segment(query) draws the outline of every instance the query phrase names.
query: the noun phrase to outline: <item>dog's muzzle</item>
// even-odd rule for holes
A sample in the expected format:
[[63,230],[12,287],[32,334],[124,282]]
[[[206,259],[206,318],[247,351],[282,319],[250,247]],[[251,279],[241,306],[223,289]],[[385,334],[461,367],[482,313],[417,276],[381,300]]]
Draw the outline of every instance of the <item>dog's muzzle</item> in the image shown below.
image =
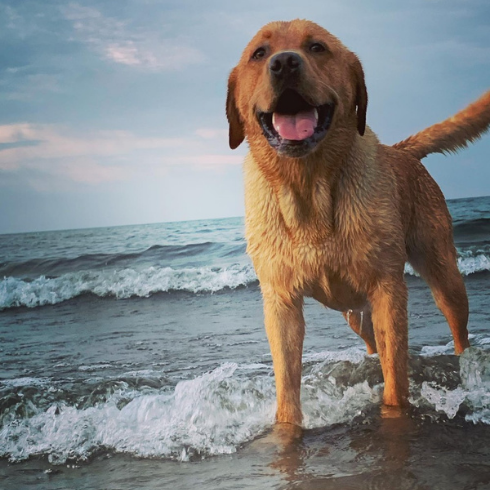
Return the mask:
[[335,103],[327,103],[316,106],[312,105],[295,89],[287,88],[281,94],[271,112],[257,112],[257,119],[268,142],[278,153],[291,157],[303,157],[310,153],[326,135],[331,124],[335,108]]

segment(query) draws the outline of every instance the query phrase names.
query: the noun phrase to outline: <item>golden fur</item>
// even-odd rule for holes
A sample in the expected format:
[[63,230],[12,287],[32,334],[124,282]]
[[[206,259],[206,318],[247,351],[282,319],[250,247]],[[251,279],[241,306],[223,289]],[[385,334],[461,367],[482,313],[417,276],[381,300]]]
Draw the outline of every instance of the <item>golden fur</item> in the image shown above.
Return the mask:
[[[274,22],[261,29],[246,48],[239,63],[231,72],[228,87],[227,114],[230,126],[230,146],[235,149],[246,137],[250,148],[245,163],[246,236],[250,255],[259,278],[264,302],[265,325],[273,358],[277,392],[277,421],[300,425],[302,419],[300,403],[301,363],[305,327],[302,309],[304,296],[312,296],[326,306],[343,312],[350,325],[365,341],[369,353],[378,352],[385,381],[384,403],[389,406],[406,406],[408,394],[408,374],[407,289],[404,278],[404,265],[407,260],[429,284],[437,305],[446,317],[454,337],[456,353],[460,353],[469,345],[467,329],[468,303],[464,284],[457,267],[451,220],[442,192],[419,160],[431,152],[453,151],[480,136],[490,124],[490,92],[453,118],[425,130],[392,147],[383,145],[366,124],[367,95],[362,67],[357,57],[329,32],[309,21],[296,20],[289,22]],[[333,120],[325,137],[313,150],[300,158],[279,153],[269,144],[257,119],[257,111],[273,111],[280,93],[271,81],[270,59],[274,54],[292,51],[301,57],[301,71],[295,88],[316,106],[327,102],[335,104]],[[327,47],[325,53],[314,52],[311,46],[316,41]],[[254,55],[261,46],[264,52]]]

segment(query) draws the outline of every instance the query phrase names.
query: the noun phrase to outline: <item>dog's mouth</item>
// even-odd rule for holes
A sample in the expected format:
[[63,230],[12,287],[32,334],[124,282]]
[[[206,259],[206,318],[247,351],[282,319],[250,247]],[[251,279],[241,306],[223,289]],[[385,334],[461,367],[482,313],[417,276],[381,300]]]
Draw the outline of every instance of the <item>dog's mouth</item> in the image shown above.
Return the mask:
[[335,103],[328,103],[317,106],[312,105],[303,98],[299,93],[292,89],[287,89],[281,94],[272,112],[258,112],[257,117],[264,134],[270,145],[280,153],[293,157],[301,157],[306,155],[314,149],[327,133],[332,121],[335,107]]

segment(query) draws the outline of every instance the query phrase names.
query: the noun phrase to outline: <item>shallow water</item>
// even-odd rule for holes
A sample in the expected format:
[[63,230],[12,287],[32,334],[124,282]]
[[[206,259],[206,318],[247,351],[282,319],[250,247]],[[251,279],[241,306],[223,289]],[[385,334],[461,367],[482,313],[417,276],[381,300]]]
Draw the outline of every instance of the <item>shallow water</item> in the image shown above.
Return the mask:
[[302,398],[305,430],[297,435],[274,427],[275,393],[269,349],[264,332],[260,291],[244,250],[241,220],[230,220],[4,236],[0,268],[6,275],[0,285],[0,474],[1,488],[182,488],[339,488],[490,489],[490,313],[488,305],[490,229],[490,198],[452,202],[457,244],[470,302],[471,348],[459,358],[454,356],[449,329],[422,280],[407,274],[409,292],[411,409],[395,419],[380,411],[381,372],[377,356],[365,356],[363,343],[347,326],[341,315],[307,299],[305,309],[307,328],[303,364]]

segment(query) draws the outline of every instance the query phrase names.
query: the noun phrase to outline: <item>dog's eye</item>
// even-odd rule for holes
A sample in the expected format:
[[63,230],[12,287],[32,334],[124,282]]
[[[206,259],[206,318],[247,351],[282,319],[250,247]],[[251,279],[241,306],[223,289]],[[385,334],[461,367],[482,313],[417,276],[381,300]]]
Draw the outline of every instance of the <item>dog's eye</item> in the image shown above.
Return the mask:
[[266,52],[265,48],[261,47],[256,50],[255,51],[252,56],[252,59],[258,60],[264,57],[266,53]]
[[326,51],[326,50],[325,46],[319,43],[314,43],[310,45],[309,50],[312,52],[317,53]]

